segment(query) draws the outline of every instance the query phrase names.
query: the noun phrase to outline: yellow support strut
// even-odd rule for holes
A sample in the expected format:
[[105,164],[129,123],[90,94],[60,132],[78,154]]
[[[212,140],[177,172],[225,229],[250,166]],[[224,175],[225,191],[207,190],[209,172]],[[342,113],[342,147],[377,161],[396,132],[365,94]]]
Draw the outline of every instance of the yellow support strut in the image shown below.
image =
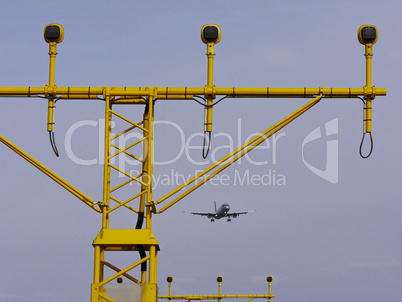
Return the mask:
[[99,208],[97,207],[97,203],[92,199],[83,193],[57,174],[38,161],[20,148],[4,137],[0,135],[0,142],[1,142],[38,169],[53,180],[71,193],[86,204],[96,211],[101,212]]

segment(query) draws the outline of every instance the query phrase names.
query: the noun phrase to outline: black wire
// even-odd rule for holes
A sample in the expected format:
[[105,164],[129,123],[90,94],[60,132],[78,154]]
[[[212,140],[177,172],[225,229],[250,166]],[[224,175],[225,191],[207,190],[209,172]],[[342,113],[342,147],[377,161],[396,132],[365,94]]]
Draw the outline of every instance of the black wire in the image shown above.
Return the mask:
[[199,98],[203,100],[206,103],[207,100],[203,97],[198,95],[194,95],[193,98],[193,100],[197,102],[199,104],[205,107],[212,107],[216,105],[226,98],[228,97],[226,96],[225,96],[220,99],[211,105],[208,105],[204,104],[198,100],[194,98]]
[[212,106],[215,106],[216,105],[226,98],[228,97],[226,96],[223,97],[219,100],[215,102]]
[[[144,212],[138,212],[138,216],[137,220],[136,229],[142,229],[144,218]],[[141,259],[145,258],[146,256],[144,245],[140,244],[138,245],[136,245]],[[147,262],[143,262],[141,265],[141,270],[142,272],[147,271]]]
[[[59,157],[59,154],[55,140],[54,133],[53,131],[49,131],[49,137],[51,146],[56,156]],[[55,103],[61,99],[63,98],[61,97],[57,97],[53,99],[54,103]],[[48,99],[48,97],[44,97],[37,95],[37,97],[45,99]]]
[[373,150],[373,141],[372,134],[373,133],[369,132],[370,142],[370,150],[368,154],[367,155],[363,155],[362,152],[363,144],[365,137],[365,135],[368,133],[366,132],[364,133],[363,134],[363,135],[360,145],[359,151],[360,155],[363,159],[367,159],[371,154]]
[[[204,131],[204,137],[202,153],[203,158],[206,159],[210,150],[211,142],[211,132],[209,131]],[[206,140],[207,134],[208,132],[208,146],[209,147],[205,148],[206,144]]]
[[[141,245],[137,245],[137,249],[139,253],[141,259],[144,259],[146,257],[146,253],[145,250],[144,245],[140,244]],[[147,271],[147,262],[143,262],[142,264],[141,262],[141,271],[143,272]]]
[[[211,132],[209,131],[204,131],[204,137],[202,153],[203,158],[206,159],[210,150],[211,142]],[[194,95],[193,98],[194,101],[206,108],[215,106],[216,105],[226,98],[228,97],[226,96],[225,96],[220,99],[216,102],[211,105],[206,105],[205,103],[208,101],[203,97],[198,95]],[[206,149],[206,142],[207,132],[208,134],[208,146]],[[204,105],[203,103],[196,99],[197,98],[199,98],[203,100],[204,101]]]
[[52,148],[56,156],[59,157],[59,154],[55,140],[54,133],[55,132],[49,131],[49,137]]
[[[360,155],[363,159],[367,159],[372,154],[373,148],[373,142],[372,133],[370,132],[364,132],[362,138],[359,149],[359,153]],[[369,133],[370,141],[370,149],[368,154],[367,155],[363,155],[362,151],[363,147],[363,142],[364,144],[365,137],[367,133]],[[358,98],[362,101],[364,105],[366,104],[365,100],[361,97],[357,96],[357,98]]]
[[198,100],[194,98],[199,98],[203,100],[205,103],[206,101],[206,99],[204,97],[196,95],[194,95],[193,98],[193,100],[200,104],[201,105],[205,107],[207,105],[202,103],[200,101]]

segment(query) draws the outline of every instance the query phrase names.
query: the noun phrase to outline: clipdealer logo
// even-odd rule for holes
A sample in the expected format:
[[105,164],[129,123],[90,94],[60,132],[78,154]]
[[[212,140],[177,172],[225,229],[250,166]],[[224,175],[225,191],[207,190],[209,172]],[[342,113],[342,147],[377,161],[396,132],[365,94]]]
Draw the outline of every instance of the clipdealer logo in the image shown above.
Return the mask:
[[[166,169],[160,174],[151,176],[154,186],[177,186],[202,171],[203,167],[218,163],[222,156],[233,152],[239,147],[253,138],[260,133],[253,133],[245,135],[241,119],[238,118],[233,133],[217,132],[212,137],[217,144],[211,151],[207,159],[201,158],[200,153],[204,147],[198,143],[205,135],[201,132],[194,133],[187,135],[177,123],[165,120],[155,121],[155,127],[163,127],[165,131],[169,131],[176,141],[175,145],[170,144],[169,151],[164,153],[163,158],[157,157],[154,161],[154,166],[167,166],[180,161],[189,163],[196,168],[192,173],[188,174],[172,169],[166,173]],[[228,173],[219,173],[207,181],[204,185],[265,186],[286,186],[286,176],[277,169],[279,148],[287,134],[282,132],[273,134],[260,145],[255,147],[252,153],[247,153],[236,161],[236,165],[240,166],[245,162],[250,165],[264,167],[257,172],[253,172],[254,169],[240,168]],[[65,134],[64,145],[66,153],[70,160],[79,165],[104,165],[104,149],[103,145],[105,121],[101,118],[97,121],[89,120],[79,121],[71,125]],[[118,177],[127,177],[127,173],[137,178],[141,173],[138,167],[148,154],[143,154],[144,150],[139,143],[136,150],[135,159],[120,151],[118,155],[110,158],[110,163],[119,169]],[[85,129],[98,134],[98,143],[99,147],[98,154],[94,154],[89,158],[83,158],[76,153],[77,150],[73,143],[75,135],[79,135],[80,130]],[[114,148],[130,152],[129,147],[134,142],[142,140],[142,133],[136,132],[129,132],[121,135],[111,134],[117,138],[113,141]],[[208,177],[209,173],[201,177],[200,181]],[[112,122],[111,126],[112,130],[116,125]]]
[[[325,123],[325,136],[319,127],[307,134],[302,143],[301,150],[303,163],[312,173],[333,184],[338,183],[338,139],[327,140],[338,133],[338,117]],[[104,164],[103,160],[104,156],[102,147],[104,126],[104,120],[95,121],[87,120],[74,123],[66,132],[64,143],[66,154],[74,163],[81,165],[89,165]],[[237,132],[234,137],[227,133],[214,133],[214,138],[226,139],[227,144],[219,145],[213,149],[209,160],[197,160],[193,153],[201,150],[202,146],[195,145],[193,141],[196,137],[202,137],[203,133],[194,133],[187,137],[179,125],[170,121],[156,121],[155,125],[167,126],[176,131],[181,143],[174,157],[163,161],[155,161],[155,165],[170,165],[184,156],[189,163],[199,167],[214,163],[218,160],[217,153],[226,149],[228,153],[233,151],[243,143],[254,137],[257,133],[250,134],[245,140],[242,136],[242,121],[237,119]],[[229,181],[235,185],[262,185],[267,186],[277,185],[282,186],[286,185],[286,176],[270,168],[262,174],[252,174],[248,169],[241,174],[236,168],[234,175],[222,174],[217,175],[209,182],[213,184],[229,185]],[[94,127],[99,136],[99,145],[98,158],[82,159],[75,154],[72,145],[73,135],[83,127]],[[255,166],[277,165],[278,143],[285,137],[287,133],[278,133],[267,139],[262,145],[255,148],[263,155],[263,160],[255,161],[247,153],[244,160]],[[326,139],[326,161],[325,169],[320,169],[307,161],[305,148],[308,144],[321,139]],[[191,175],[181,175],[173,169],[171,172],[153,180],[154,184],[168,185],[176,185],[187,179]],[[112,158],[113,163],[123,171],[129,170],[131,174],[138,170],[132,168],[141,164],[139,160],[134,160],[121,153],[117,158]],[[129,145],[128,141],[141,139],[141,133],[133,133],[121,135],[116,143],[119,148],[124,148]],[[144,158],[147,154],[141,154],[140,158]],[[267,161],[267,155],[271,157]],[[124,177],[123,172],[119,176]],[[241,165],[241,160],[237,163]],[[116,125],[112,124],[112,128]]]
[[322,139],[328,139],[328,137],[332,138],[334,135],[338,134],[338,118],[335,118],[325,123],[324,130],[325,128],[325,136],[322,135],[321,127],[317,127],[306,136],[303,141],[302,146],[302,159],[304,164],[308,169],[321,178],[333,184],[338,184],[338,139],[331,139],[326,141],[326,160],[325,169],[320,169],[314,166],[307,161],[305,157],[305,146],[310,143],[317,140]]

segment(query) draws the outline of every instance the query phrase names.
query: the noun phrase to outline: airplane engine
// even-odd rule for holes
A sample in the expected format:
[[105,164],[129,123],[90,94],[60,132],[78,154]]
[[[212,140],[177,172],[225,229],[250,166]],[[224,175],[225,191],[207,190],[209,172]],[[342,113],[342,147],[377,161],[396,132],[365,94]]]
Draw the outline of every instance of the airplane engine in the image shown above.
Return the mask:
[[238,216],[235,212],[232,216],[234,218],[236,218]]
[[209,219],[210,219],[214,216],[212,214],[208,214],[207,217]]

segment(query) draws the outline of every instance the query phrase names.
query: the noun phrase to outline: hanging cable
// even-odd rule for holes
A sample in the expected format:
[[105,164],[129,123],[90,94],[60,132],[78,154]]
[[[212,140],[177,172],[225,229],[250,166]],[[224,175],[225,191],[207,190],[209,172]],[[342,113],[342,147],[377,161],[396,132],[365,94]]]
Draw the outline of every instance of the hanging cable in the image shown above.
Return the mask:
[[[144,219],[144,212],[138,212],[138,216],[137,220],[136,229],[142,229],[142,227]],[[138,251],[141,259],[144,259],[146,256],[144,245],[140,244],[136,245]],[[147,262],[143,262],[142,264],[141,262],[141,271],[143,272],[147,271]]]
[[[206,106],[205,102],[206,103],[206,99],[204,97],[196,95],[194,95],[193,98],[193,100],[197,102],[199,104],[205,107]],[[205,103],[202,103],[198,100],[195,98],[199,98],[203,100],[204,102]]]
[[228,97],[226,96],[223,97],[214,103],[212,106],[215,106],[216,105],[226,98]]
[[[203,143],[202,156],[205,160],[206,159],[210,150],[211,144],[211,132],[204,131],[204,138]],[[206,149],[206,139],[208,135],[208,145]]]
[[[205,104],[206,103],[206,99],[204,97],[197,95],[193,95],[193,100],[197,102],[199,104],[205,107],[213,107],[219,103],[223,100],[227,98],[227,96],[225,96],[220,99],[214,103],[210,106],[209,106]],[[204,102],[204,103],[201,102],[198,100],[194,98],[199,98],[203,100]]]
[[[367,159],[372,154],[373,148],[373,140],[372,133],[370,132],[366,132],[364,127],[363,132],[363,134],[360,145],[359,149],[359,153],[360,155],[363,159]],[[370,145],[369,152],[366,154],[368,155],[363,155],[363,147],[364,141],[366,137],[366,134],[369,134],[370,141]],[[366,116],[365,111],[366,109],[364,107],[363,116],[363,120],[365,124],[366,121]],[[362,98],[360,97],[356,97],[358,98],[362,101],[364,105],[366,105],[366,101]]]
[[[208,155],[210,150],[211,144],[211,131],[205,131],[204,129],[204,135],[202,152],[202,156],[204,159],[207,158]],[[226,95],[211,105],[206,105],[207,101],[203,96],[195,95],[193,97],[194,102],[195,101],[201,105],[205,108],[211,108],[219,103],[226,98],[228,97]],[[203,103],[199,100],[197,98],[201,99],[204,103]],[[207,141],[208,139],[208,143]]]
[[59,157],[59,154],[57,146],[55,141],[54,128],[55,123],[54,120],[54,112],[56,107],[55,105],[57,101],[61,99],[61,97],[57,97],[59,98],[54,98],[52,103],[48,102],[52,105],[47,105],[49,106],[48,113],[48,130],[50,142],[52,148],[56,156]]
[[50,143],[53,150],[56,156],[59,157],[59,154],[55,140],[54,133],[55,132],[48,132],[49,134]]
[[363,159],[367,159],[371,154],[373,150],[373,141],[372,134],[370,131],[368,134],[369,134],[370,140],[370,147],[369,151],[367,155],[363,155],[362,148],[363,148],[363,144],[367,133],[366,131],[363,135],[360,145],[359,151],[360,155]]

